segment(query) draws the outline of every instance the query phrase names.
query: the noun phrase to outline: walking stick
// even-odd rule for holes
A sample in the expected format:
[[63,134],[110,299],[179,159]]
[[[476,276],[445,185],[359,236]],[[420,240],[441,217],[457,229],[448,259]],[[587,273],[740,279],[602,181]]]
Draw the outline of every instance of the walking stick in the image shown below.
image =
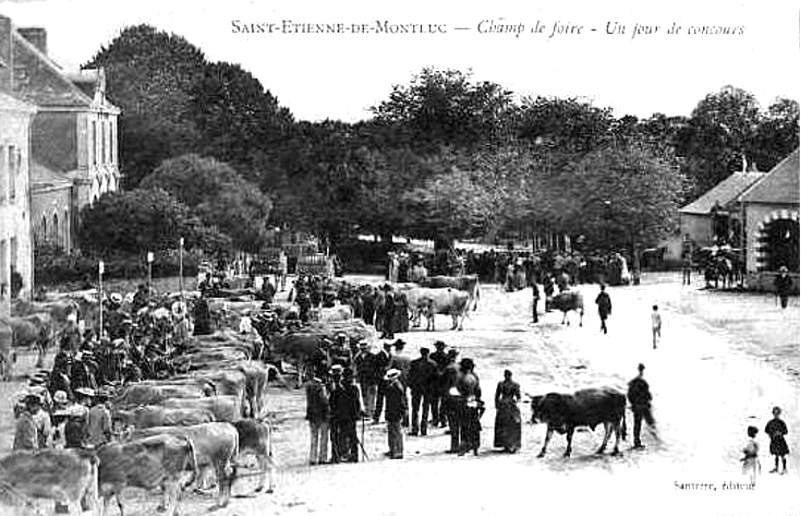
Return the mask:
[[361,419],[361,438],[358,442],[364,458],[366,460],[370,460],[370,459],[363,444],[365,428],[365,419],[363,416]]

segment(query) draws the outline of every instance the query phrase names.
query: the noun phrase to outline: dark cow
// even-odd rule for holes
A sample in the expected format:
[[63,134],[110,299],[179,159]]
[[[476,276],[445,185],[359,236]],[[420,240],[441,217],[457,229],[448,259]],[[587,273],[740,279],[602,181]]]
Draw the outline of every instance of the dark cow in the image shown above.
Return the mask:
[[422,287],[411,289],[406,293],[410,311],[415,317],[424,314],[427,318],[427,330],[434,331],[435,314],[443,314],[450,315],[453,319],[452,330],[461,329],[469,307],[470,295],[462,291],[450,288],[427,288]]
[[0,460],[0,501],[15,508],[14,514],[30,509],[32,513],[33,506],[45,501],[52,506],[52,502],[66,503],[73,514],[83,514],[80,501],[84,500],[92,511],[98,506],[98,461],[92,454],[76,449],[44,449],[35,452],[27,451],[16,451]]
[[187,426],[216,421],[214,414],[208,410],[192,408],[170,408],[158,406],[145,406],[127,410],[118,410],[113,413],[114,420],[120,422],[126,427],[133,427],[137,429],[141,429],[159,426]]
[[256,489],[256,493],[262,491],[264,487],[266,478],[270,479],[267,492],[272,493],[275,487],[274,480],[274,475],[275,465],[273,460],[272,445],[272,432],[270,424],[262,420],[248,419],[236,422],[234,425],[239,433],[240,452],[243,454],[252,453],[257,459],[262,476]]
[[137,439],[166,434],[185,438],[194,444],[199,470],[212,470],[215,474],[218,491],[217,505],[224,508],[230,500],[231,488],[236,472],[234,462],[240,450],[239,433],[232,424],[223,422],[215,422],[196,425],[179,427],[173,426],[161,426],[136,431],[132,434],[132,438]]
[[471,305],[473,310],[477,309],[477,305],[480,298],[480,285],[478,275],[466,275],[464,276],[451,277],[449,276],[433,276],[421,279],[419,283],[421,287],[436,288],[451,288],[468,293]]
[[[104,516],[112,498],[116,497],[121,516],[124,515],[122,490],[131,487],[149,490],[162,488],[164,497],[162,504],[167,515],[177,515],[177,503],[180,492],[196,480],[198,468],[194,443],[186,437],[165,434],[161,434],[122,444],[112,443],[99,448],[97,454],[100,461],[98,472],[99,493],[104,502]],[[182,482],[185,472],[190,472],[189,478]]]
[[593,431],[598,424],[603,423],[605,431],[603,443],[596,453],[600,454],[604,452],[612,431],[614,430],[616,439],[612,455],[618,455],[620,438],[626,439],[626,425],[625,418],[626,396],[613,388],[606,387],[577,390],[574,394],[549,393],[544,396],[536,396],[532,398],[532,423],[547,423],[546,437],[538,457],[543,457],[554,431],[567,434],[567,447],[563,456],[569,457],[572,450],[572,437],[576,427],[587,426]]
[[570,321],[568,317],[568,312],[573,311],[578,312],[580,319],[579,326],[583,326],[584,305],[582,293],[576,291],[565,291],[554,295],[550,301],[550,306],[555,308],[563,312],[562,324],[570,325]]

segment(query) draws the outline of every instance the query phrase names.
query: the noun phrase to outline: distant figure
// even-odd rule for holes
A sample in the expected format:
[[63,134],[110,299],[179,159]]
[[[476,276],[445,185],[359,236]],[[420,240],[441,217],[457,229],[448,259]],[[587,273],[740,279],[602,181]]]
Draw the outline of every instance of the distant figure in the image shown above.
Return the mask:
[[653,304],[651,318],[652,325],[653,345],[653,349],[657,349],[657,344],[660,339],[661,341],[661,328],[662,322],[660,313],[658,311],[658,306]]
[[601,331],[606,335],[608,331],[606,323],[606,319],[611,315],[612,309],[611,298],[605,290],[605,284],[600,284],[600,292],[596,298],[595,302],[598,306],[598,311],[601,322]]
[[540,298],[539,286],[536,281],[536,279],[532,279],[531,285],[532,289],[532,323],[538,323],[538,305]]
[[793,285],[792,278],[788,275],[788,270],[786,266],[781,266],[779,270],[779,275],[775,278],[774,283],[775,288],[781,302],[782,309],[786,308],[788,304],[788,298]]
[[743,474],[748,475],[752,484],[755,484],[757,474],[760,469],[760,465],[758,457],[759,446],[755,439],[755,438],[758,433],[758,429],[752,425],[747,428],[747,434],[749,439],[743,449],[743,457],[741,458]]
[[286,289],[286,282],[288,271],[288,261],[287,256],[283,250],[280,250],[278,258],[278,281],[280,285],[280,290],[283,291]]
[[691,285],[692,263],[691,253],[686,250],[682,258],[682,285]]
[[772,409],[773,419],[766,424],[765,432],[770,436],[770,446],[769,451],[774,457],[775,465],[774,469],[769,473],[777,473],[780,459],[782,463],[782,468],[781,475],[787,474],[786,459],[786,455],[789,454],[789,449],[784,436],[788,433],[787,424],[780,418],[781,410],[778,406]]
[[641,432],[643,418],[651,429],[651,433],[656,437],[655,428],[655,421],[652,414],[651,407],[651,403],[652,397],[649,386],[643,375],[645,367],[643,364],[638,364],[639,375],[629,382],[627,396],[630,403],[634,417],[634,448],[637,449],[645,448],[641,441]]

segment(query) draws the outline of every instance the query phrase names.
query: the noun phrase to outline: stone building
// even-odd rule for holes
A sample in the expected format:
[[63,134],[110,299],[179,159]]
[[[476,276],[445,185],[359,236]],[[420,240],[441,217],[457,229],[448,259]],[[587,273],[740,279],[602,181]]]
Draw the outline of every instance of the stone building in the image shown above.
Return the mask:
[[0,16],[0,314],[9,314],[12,291],[12,278],[17,277],[23,282],[17,296],[28,299],[33,287],[33,254],[31,238],[30,187],[31,132],[32,120],[36,112],[36,107],[30,103],[22,101],[14,95],[14,79],[13,74],[14,62],[12,48],[13,28],[9,19]]
[[739,207],[736,202],[737,197],[766,174],[756,171],[743,171],[733,173],[699,198],[679,210],[682,239],[696,247],[705,247],[717,244],[729,244],[736,248],[741,246],[742,226]]
[[85,70],[75,73],[67,73],[47,56],[47,34],[44,28],[12,28],[13,77],[13,94],[37,107],[31,130],[33,169],[32,208],[34,215],[32,222],[36,242],[56,244],[68,251],[73,248],[74,232],[78,225],[78,217],[81,209],[97,200],[103,193],[118,190],[121,179],[118,150],[118,117],[121,111],[107,100],[104,70]]
[[746,283],[749,288],[760,290],[771,290],[776,275],[781,266],[786,266],[790,272],[797,292],[799,284],[799,176],[801,172],[798,149],[797,149],[736,198],[744,221],[744,236],[746,243]]

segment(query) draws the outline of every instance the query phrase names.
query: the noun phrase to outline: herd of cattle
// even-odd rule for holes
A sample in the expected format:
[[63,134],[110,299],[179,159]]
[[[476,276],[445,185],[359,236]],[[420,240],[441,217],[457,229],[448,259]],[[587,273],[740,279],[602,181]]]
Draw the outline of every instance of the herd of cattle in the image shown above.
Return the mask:
[[16,451],[0,460],[0,515],[7,508],[17,514],[33,514],[42,503],[66,502],[70,510],[80,514],[82,506],[101,509],[106,512],[111,501],[116,498],[120,513],[124,514],[122,491],[127,488],[162,489],[161,507],[169,514],[176,514],[180,492],[190,484],[205,485],[211,476],[216,483],[219,506],[227,505],[232,483],[248,466],[243,461],[249,454],[256,459],[258,469],[245,476],[259,476],[256,491],[274,487],[271,435],[272,429],[266,417],[265,404],[270,368],[258,360],[262,347],[261,338],[240,335],[230,330],[224,330],[209,336],[196,336],[180,356],[186,373],[162,380],[150,380],[119,387],[110,405],[117,439],[94,450],[76,449],[45,449],[34,451]]

